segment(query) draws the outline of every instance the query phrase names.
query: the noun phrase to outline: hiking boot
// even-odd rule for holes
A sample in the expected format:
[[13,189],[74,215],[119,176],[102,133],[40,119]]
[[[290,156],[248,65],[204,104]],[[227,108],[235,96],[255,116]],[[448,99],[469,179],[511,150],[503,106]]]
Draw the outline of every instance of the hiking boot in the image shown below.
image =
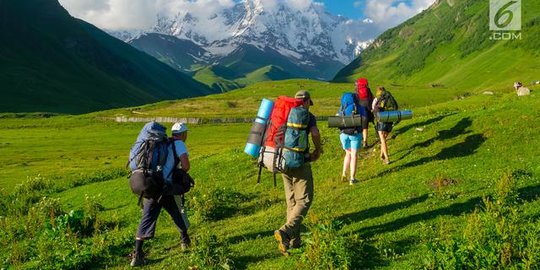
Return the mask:
[[359,183],[359,181],[355,179],[351,179],[349,182],[349,185],[354,185]]
[[369,146],[367,141],[364,141],[362,144],[362,148],[368,148],[368,146]]
[[343,182],[347,182],[348,181],[346,176],[344,175],[341,176],[341,181]]
[[384,165],[386,165],[390,164],[390,160],[388,159],[384,159],[383,162]]
[[130,266],[134,267],[141,266],[145,264],[144,255],[141,253],[134,253],[131,261]]
[[181,249],[183,251],[187,251],[189,248],[191,244],[191,241],[189,235],[188,236],[187,232],[182,232]]
[[300,238],[294,238],[296,239],[291,239],[291,240],[289,244],[289,249],[293,249],[300,248],[302,244],[302,240],[301,242]]
[[180,246],[182,251],[184,252],[188,250],[190,246],[188,243],[186,243],[182,242]]
[[289,241],[288,237],[285,232],[284,232],[280,230],[276,230],[275,232],[274,230],[274,236],[278,243],[278,248],[281,253],[286,256],[290,255],[289,254],[288,251],[289,245]]

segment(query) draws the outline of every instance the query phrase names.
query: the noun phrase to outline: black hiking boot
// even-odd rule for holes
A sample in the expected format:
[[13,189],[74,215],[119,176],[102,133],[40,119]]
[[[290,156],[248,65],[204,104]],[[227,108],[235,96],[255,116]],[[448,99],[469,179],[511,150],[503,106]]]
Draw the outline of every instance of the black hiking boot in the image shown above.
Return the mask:
[[182,232],[181,246],[181,250],[183,251],[187,251],[191,245],[191,241],[189,235],[188,236],[187,232]]
[[132,256],[134,256],[133,257],[130,264],[133,267],[141,266],[145,264],[144,255],[145,254],[135,252]]
[[284,232],[280,230],[275,230],[274,233],[275,239],[276,239],[278,243],[278,248],[279,250],[284,256],[288,256],[289,254],[288,250],[289,246],[289,239],[285,232]]

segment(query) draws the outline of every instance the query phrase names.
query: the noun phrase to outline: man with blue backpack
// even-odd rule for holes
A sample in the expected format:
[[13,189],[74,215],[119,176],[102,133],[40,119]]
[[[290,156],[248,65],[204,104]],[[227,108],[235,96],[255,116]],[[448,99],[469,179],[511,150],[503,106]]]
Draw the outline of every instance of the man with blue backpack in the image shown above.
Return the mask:
[[[190,239],[187,231],[189,224],[183,214],[183,198],[182,191],[173,191],[173,182],[176,169],[181,170],[186,175],[190,168],[188,153],[185,143],[188,129],[184,123],[174,123],[172,130],[172,138],[166,138],[166,128],[157,122],[149,122],[141,131],[130,153],[129,166],[132,171],[130,178],[130,185],[133,192],[139,195],[139,204],[142,200],[142,217],[136,233],[135,249],[130,266],[140,266],[145,263],[143,249],[143,241],[154,237],[157,220],[162,208],[168,212],[181,234],[181,249],[186,249],[190,244]],[[179,163],[182,168],[177,168]]]
[[[356,127],[340,128],[340,139],[342,146],[345,151],[345,155],[343,165],[343,169],[341,177],[342,181],[347,181],[347,170],[349,170],[349,174],[350,176],[348,180],[350,185],[357,184],[359,181],[355,178],[357,163],[357,155],[358,151],[362,146],[362,126]],[[338,112],[338,116],[353,117],[358,117],[364,122],[367,117],[367,112],[366,107],[362,106],[356,93],[344,93],[341,98],[341,104],[340,109]]]

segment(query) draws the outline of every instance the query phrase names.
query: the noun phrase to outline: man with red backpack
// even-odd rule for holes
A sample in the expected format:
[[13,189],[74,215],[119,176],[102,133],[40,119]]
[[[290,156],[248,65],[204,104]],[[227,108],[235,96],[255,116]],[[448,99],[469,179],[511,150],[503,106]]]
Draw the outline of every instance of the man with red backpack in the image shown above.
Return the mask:
[[355,82],[356,92],[360,101],[361,106],[365,107],[367,111],[367,115],[366,119],[362,123],[362,134],[363,140],[362,147],[367,147],[368,145],[367,141],[369,122],[374,123],[374,117],[371,104],[372,104],[374,98],[372,93],[368,85],[368,80],[365,78],[360,78]]
[[[296,93],[295,98],[301,102],[301,107],[305,108],[309,113],[306,127],[297,127],[306,131],[301,133],[305,134],[303,138],[299,138],[300,141],[307,140],[310,133],[315,148],[313,153],[309,153],[309,148],[306,148],[302,155],[308,156],[308,161],[303,163],[298,167],[294,167],[284,170],[282,174],[287,205],[287,222],[273,233],[278,243],[278,248],[283,255],[288,255],[288,249],[293,248],[297,248],[301,245],[300,234],[300,226],[309,209],[312,202],[314,193],[312,172],[310,163],[317,160],[322,152],[320,134],[316,124],[315,116],[309,112],[309,107],[313,104],[309,91],[301,90]],[[293,131],[297,128],[293,126]]]

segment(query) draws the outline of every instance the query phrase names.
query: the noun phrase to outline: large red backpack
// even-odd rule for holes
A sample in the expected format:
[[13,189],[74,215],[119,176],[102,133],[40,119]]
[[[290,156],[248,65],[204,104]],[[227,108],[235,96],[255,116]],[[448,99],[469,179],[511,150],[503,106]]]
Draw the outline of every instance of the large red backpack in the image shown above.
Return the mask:
[[276,148],[276,145],[282,145],[284,137],[283,128],[282,128],[287,122],[289,114],[292,108],[300,106],[303,104],[303,101],[295,98],[284,96],[280,96],[275,102],[270,118],[269,126],[266,132],[264,146]]
[[361,105],[367,107],[369,111],[370,109],[371,111],[371,104],[373,100],[373,95],[371,91],[368,86],[368,80],[365,78],[359,78],[356,83],[356,91],[358,96],[360,100]]
[[260,183],[261,177],[261,171],[263,166],[273,172],[274,186],[276,186],[276,171],[278,160],[281,155],[281,151],[283,148],[289,115],[292,109],[303,105],[303,101],[295,98],[284,96],[279,96],[274,104],[268,125],[265,134],[265,138],[259,159],[259,170],[257,183]]

